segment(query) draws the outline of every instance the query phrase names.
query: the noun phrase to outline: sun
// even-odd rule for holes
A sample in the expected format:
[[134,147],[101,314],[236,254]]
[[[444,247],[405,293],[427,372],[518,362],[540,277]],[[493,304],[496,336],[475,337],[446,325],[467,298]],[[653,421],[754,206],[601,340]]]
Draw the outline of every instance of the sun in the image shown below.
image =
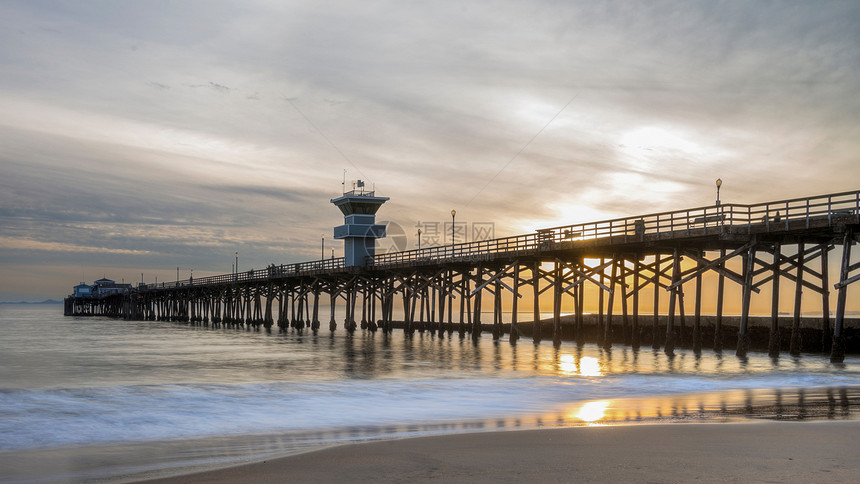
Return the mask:
[[661,126],[642,126],[627,132],[620,138],[619,151],[625,155],[631,167],[639,169],[649,169],[654,162],[669,156],[694,157],[698,158],[704,154],[704,148],[694,140],[692,136],[679,129]]

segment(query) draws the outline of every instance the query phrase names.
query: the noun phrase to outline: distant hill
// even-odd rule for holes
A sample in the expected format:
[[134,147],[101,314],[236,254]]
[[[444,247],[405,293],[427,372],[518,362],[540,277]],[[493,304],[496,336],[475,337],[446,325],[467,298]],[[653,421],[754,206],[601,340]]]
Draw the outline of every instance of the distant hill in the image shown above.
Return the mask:
[[0,305],[22,305],[20,304],[29,305],[33,305],[56,304],[61,304],[64,302],[51,299],[38,302],[28,302],[24,301],[14,302],[0,302]]

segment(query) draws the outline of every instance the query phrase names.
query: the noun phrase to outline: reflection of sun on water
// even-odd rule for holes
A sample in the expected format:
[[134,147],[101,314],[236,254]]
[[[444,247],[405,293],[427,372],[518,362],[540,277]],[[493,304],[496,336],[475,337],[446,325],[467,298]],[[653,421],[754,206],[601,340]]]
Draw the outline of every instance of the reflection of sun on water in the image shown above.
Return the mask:
[[598,376],[602,376],[603,372],[598,359],[594,357],[582,357],[579,361],[578,367],[574,355],[568,354],[563,354],[559,356],[558,365],[558,371],[561,375],[568,376],[578,375],[590,377]]
[[568,376],[575,375],[577,372],[574,356],[569,354],[565,354],[560,356],[559,369],[562,374]]
[[583,357],[580,361],[579,369],[579,373],[583,376],[602,376],[603,373],[600,367],[599,360],[594,357]]
[[581,420],[585,422],[594,422],[600,420],[604,417],[606,411],[610,404],[610,400],[604,400],[600,401],[595,401],[584,404],[577,413],[573,414],[573,418]]

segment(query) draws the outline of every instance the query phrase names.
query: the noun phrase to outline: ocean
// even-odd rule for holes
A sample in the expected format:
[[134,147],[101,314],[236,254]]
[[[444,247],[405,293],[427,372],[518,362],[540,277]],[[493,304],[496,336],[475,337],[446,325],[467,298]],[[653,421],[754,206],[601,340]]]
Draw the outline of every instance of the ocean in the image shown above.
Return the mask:
[[[557,350],[549,341],[537,346],[523,339],[515,346],[486,334],[476,343],[455,333],[441,337],[419,332],[410,337],[396,329],[392,335],[363,331],[277,332],[205,327],[166,322],[123,321],[97,317],[64,317],[59,305],[28,306],[0,305],[0,479],[4,482],[121,482],[270,458],[348,442],[445,433],[577,425],[595,425],[663,421],[718,421],[755,417],[754,406],[766,418],[858,418],[857,404],[860,385],[860,357],[848,356],[843,364],[833,365],[825,355],[813,354],[772,359],[763,353],[753,353],[746,359],[704,351],[700,357],[681,348],[673,358],[649,348],[637,351],[621,346],[608,350],[566,342]],[[823,401],[825,411],[818,415],[807,405]]]

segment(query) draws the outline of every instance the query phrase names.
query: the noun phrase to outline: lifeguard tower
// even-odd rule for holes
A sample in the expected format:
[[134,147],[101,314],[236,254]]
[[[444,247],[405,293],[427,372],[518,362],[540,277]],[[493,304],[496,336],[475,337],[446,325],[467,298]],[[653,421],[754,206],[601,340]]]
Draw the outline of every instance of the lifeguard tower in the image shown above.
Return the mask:
[[365,267],[367,258],[375,256],[375,239],[386,237],[385,225],[375,225],[375,215],[381,205],[388,201],[388,197],[375,197],[375,190],[365,191],[365,183],[361,180],[357,180],[351,192],[344,192],[342,196],[330,201],[339,208],[345,217],[345,224],[334,228],[334,239],[344,239],[344,267]]

